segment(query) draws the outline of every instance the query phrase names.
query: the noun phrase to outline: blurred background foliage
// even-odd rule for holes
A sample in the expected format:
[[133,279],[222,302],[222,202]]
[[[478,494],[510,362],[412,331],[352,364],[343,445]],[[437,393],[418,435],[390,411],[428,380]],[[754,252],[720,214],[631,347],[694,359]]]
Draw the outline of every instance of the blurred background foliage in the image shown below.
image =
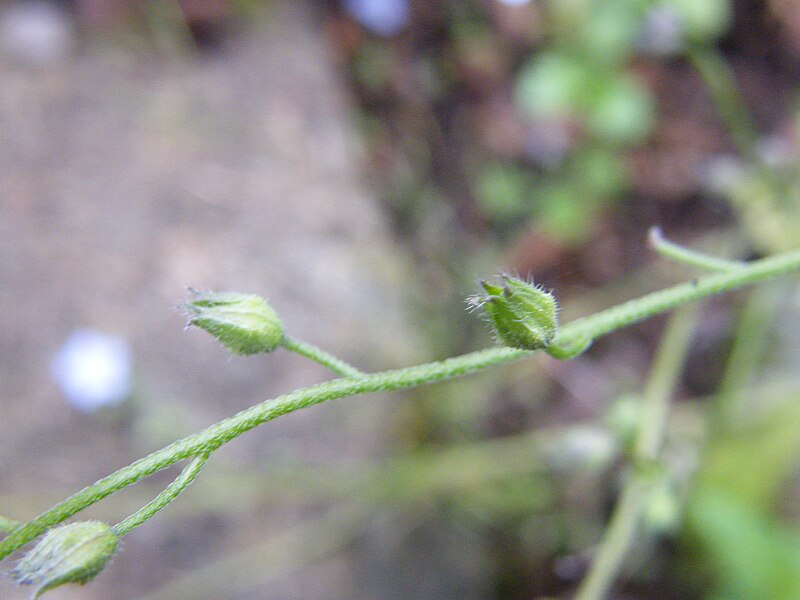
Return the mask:
[[[650,221],[661,223],[677,236],[745,257],[797,246],[800,200],[796,190],[797,158],[797,39],[792,24],[800,14],[784,2],[566,0],[546,2],[437,3],[416,9],[406,28],[389,39],[374,30],[347,35],[353,25],[347,18],[337,26],[339,40],[345,39],[346,65],[362,106],[365,134],[375,176],[405,234],[422,239],[418,247],[428,261],[459,247],[456,275],[472,274],[489,250],[495,261],[563,289],[609,283],[652,260],[641,252],[641,233]],[[639,558],[631,562],[629,597],[800,598],[797,530],[786,510],[795,503],[799,445],[796,378],[785,393],[768,391],[782,379],[773,363],[782,353],[797,354],[774,340],[775,327],[797,303],[796,286],[755,291],[741,307],[739,326],[704,326],[693,351],[675,418],[690,406],[693,412],[681,425],[704,430],[676,443],[663,490],[653,497]],[[593,512],[561,502],[554,505],[566,524],[579,519],[591,539],[602,525],[603,502],[613,502],[615,486],[597,496]],[[565,528],[556,554],[589,558],[584,538]],[[597,412],[612,415],[635,409],[635,401],[621,401]],[[537,570],[517,564],[522,580]],[[616,344],[602,360],[615,365]],[[542,418],[542,406],[519,409]],[[555,594],[561,590],[542,586],[535,593]],[[556,399],[561,393],[550,388],[543,397]],[[542,511],[530,505],[520,516]],[[600,472],[615,472],[608,462]]]
[[[566,320],[694,274],[689,268],[668,267],[645,251],[645,231],[655,223],[679,241],[729,258],[746,259],[800,246],[800,178],[798,174],[798,76],[800,72],[800,5],[785,0],[471,0],[467,1],[345,0],[309,3],[351,101],[351,117],[362,139],[361,168],[387,216],[396,250],[411,257],[415,278],[403,283],[426,358],[440,358],[491,342],[484,323],[465,315],[463,299],[477,277],[502,269],[526,275],[555,290]],[[588,355],[563,366],[547,359],[412,393],[389,433],[391,452],[362,464],[274,465],[266,475],[217,474],[215,486],[241,489],[242,510],[280,489],[281,502],[320,513],[281,535],[176,579],[151,597],[196,597],[203,590],[242,584],[234,575],[261,569],[279,575],[355,545],[378,582],[361,597],[409,597],[395,574],[411,551],[437,565],[424,549],[448,547],[461,567],[442,573],[454,598],[570,598],[590,565],[630,465],[649,361],[659,343],[664,320],[657,319],[598,342]],[[665,447],[633,546],[611,598],[800,599],[800,317],[797,284],[783,282],[706,304],[673,397]],[[131,52],[196,59],[218,55],[260,15],[268,17],[276,3],[253,0],[199,0],[163,1],[86,0],[54,5],[80,27],[82,44],[112,43]],[[391,549],[370,547],[369,522],[380,522],[399,533]],[[195,503],[225,503],[202,478],[185,511]]]

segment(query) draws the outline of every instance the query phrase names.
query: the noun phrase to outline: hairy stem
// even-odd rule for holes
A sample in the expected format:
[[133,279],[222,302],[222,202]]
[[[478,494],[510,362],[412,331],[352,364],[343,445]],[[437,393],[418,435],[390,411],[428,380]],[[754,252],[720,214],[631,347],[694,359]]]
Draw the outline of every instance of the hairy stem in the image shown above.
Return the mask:
[[284,336],[282,346],[286,349],[310,359],[327,368],[341,377],[358,377],[363,375],[363,372],[335,356],[330,354],[319,348],[308,343],[292,338],[288,336]]
[[122,537],[152,517],[158,512],[164,508],[191,484],[207,461],[209,456],[205,454],[196,457],[186,466],[174,481],[150,502],[139,510],[116,525],[114,529],[118,536]]
[[658,227],[652,227],[648,234],[648,241],[651,247],[660,255],[671,260],[710,271],[722,272],[740,268],[747,263],[726,260],[695,251],[670,241],[663,236],[662,230]]
[[563,326],[553,341],[554,346],[569,348],[585,340],[593,340],[623,327],[643,320],[651,316],[708,296],[748,285],[783,274],[800,268],[800,251],[792,251],[744,264],[741,268],[708,275],[628,301],[585,318],[575,320]]
[[[51,527],[115,492],[179,461],[192,457],[208,455],[222,445],[255,427],[285,414],[333,399],[372,392],[397,390],[440,381],[469,374],[530,355],[529,351],[505,348],[492,348],[441,361],[405,368],[338,379],[288,393],[248,408],[200,432],[177,441],[129,465],[85,488],[27,523],[15,529],[0,544],[0,559],[4,558]],[[714,274],[647,295],[564,325],[552,346],[576,353],[591,341],[622,327],[701,298],[747,285],[800,268],[800,251],[793,251],[749,263],[736,270]]]
[[222,445],[261,424],[288,413],[333,399],[370,392],[395,390],[443,380],[511,361],[526,355],[528,351],[503,348],[493,348],[433,363],[367,375],[357,378],[342,378],[295,391],[250,407],[200,432],[177,441],[129,465],[85,488],[19,528],[0,543],[0,560],[51,527],[113,493],[179,461],[194,456],[209,454]]
[[575,595],[575,600],[601,600],[605,598],[620,570],[634,538],[653,483],[652,471],[647,467],[658,461],[666,427],[669,400],[688,349],[697,312],[687,307],[676,313],[661,344],[652,373],[645,391],[642,418],[636,439],[633,458],[634,468],[622,490],[601,545],[591,569]]

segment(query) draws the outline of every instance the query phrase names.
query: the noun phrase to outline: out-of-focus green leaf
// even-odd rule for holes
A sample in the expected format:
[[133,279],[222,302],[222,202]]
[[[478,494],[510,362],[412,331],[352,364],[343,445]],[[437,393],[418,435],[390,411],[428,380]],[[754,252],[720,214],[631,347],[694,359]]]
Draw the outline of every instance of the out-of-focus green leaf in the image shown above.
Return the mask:
[[613,143],[627,144],[641,142],[651,130],[655,113],[652,100],[648,92],[629,77],[621,76],[614,78],[609,78],[596,90],[596,94],[592,99],[587,122],[588,128],[598,137]]
[[534,218],[536,226],[545,231],[566,244],[577,244],[585,240],[591,230],[591,225],[596,209],[596,199],[581,194],[574,181],[557,181],[544,186],[537,190],[537,199]]
[[530,192],[532,185],[531,178],[525,170],[511,165],[491,164],[482,169],[479,173],[476,184],[477,200],[483,212],[494,220],[503,221],[510,221],[518,218],[529,209],[531,203]]
[[757,510],[770,510],[787,479],[800,465],[800,397],[784,402],[771,414],[748,428],[718,434],[710,441],[704,455],[704,461],[697,475],[697,482],[700,487],[728,492],[739,501]]
[[615,65],[627,59],[632,52],[641,30],[646,4],[636,0],[616,0],[612,2],[595,2],[589,23],[579,31],[576,37],[578,42],[588,53],[592,59],[610,65]]
[[586,90],[591,86],[594,79],[590,66],[584,61],[564,53],[552,51],[540,54],[525,65],[518,78],[515,91],[517,104],[532,118],[545,118],[573,114],[580,105]]
[[775,521],[730,493],[710,487],[704,487],[694,494],[689,505],[688,517],[692,533],[697,536],[708,558],[716,588],[710,597],[719,600],[786,600],[800,598],[800,532],[790,530],[783,524]]
[[627,175],[618,155],[607,146],[587,146],[575,153],[570,162],[570,178],[581,182],[581,186],[594,195],[610,198],[616,195],[625,188],[627,181]]

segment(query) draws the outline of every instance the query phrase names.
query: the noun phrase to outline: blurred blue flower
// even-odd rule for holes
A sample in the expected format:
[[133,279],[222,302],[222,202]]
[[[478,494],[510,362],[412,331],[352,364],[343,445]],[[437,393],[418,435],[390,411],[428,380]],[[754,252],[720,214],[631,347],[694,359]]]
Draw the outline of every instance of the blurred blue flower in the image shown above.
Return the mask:
[[407,25],[410,15],[410,8],[408,0],[343,0],[343,7],[354,19],[364,27],[374,33],[383,36],[391,36],[397,34]]
[[644,52],[656,55],[668,55],[676,53],[684,46],[685,26],[679,13],[669,6],[655,6],[649,10],[644,20],[641,33],[638,42],[639,49]]
[[61,5],[67,3],[55,3],[47,1],[36,0],[27,2],[0,3],[0,52],[6,53],[23,62],[36,65],[46,65],[56,63],[69,57],[75,47],[75,34],[74,27],[70,14]]
[[51,366],[51,374],[70,405],[84,412],[91,412],[101,407],[120,403],[131,394],[131,358],[129,346],[124,339],[93,330],[75,330],[55,356]]

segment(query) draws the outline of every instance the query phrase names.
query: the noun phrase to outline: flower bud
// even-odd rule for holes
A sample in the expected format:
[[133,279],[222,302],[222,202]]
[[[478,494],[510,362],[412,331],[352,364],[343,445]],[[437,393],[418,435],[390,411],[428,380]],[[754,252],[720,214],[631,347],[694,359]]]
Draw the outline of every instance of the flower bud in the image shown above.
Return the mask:
[[215,337],[233,353],[245,355],[273,351],[283,342],[284,334],[283,324],[277,314],[260,296],[233,292],[218,293],[190,290],[193,296],[192,300],[183,307],[189,316],[189,325],[194,325],[203,329]]
[[119,537],[109,525],[98,521],[86,521],[60,526],[52,529],[22,558],[13,571],[13,576],[17,583],[37,586],[32,598],[37,598],[47,591],[67,583],[85,584],[102,571],[117,551]]
[[662,534],[673,533],[680,525],[682,514],[682,501],[674,483],[665,478],[660,482],[656,483],[645,502],[643,513],[644,524],[652,531]]
[[531,350],[546,348],[555,336],[558,327],[557,318],[557,306],[554,296],[541,288],[514,277],[503,275],[503,285],[499,286],[486,282],[481,283],[487,295],[472,297],[471,303],[484,309],[489,317],[499,341],[510,347]]

